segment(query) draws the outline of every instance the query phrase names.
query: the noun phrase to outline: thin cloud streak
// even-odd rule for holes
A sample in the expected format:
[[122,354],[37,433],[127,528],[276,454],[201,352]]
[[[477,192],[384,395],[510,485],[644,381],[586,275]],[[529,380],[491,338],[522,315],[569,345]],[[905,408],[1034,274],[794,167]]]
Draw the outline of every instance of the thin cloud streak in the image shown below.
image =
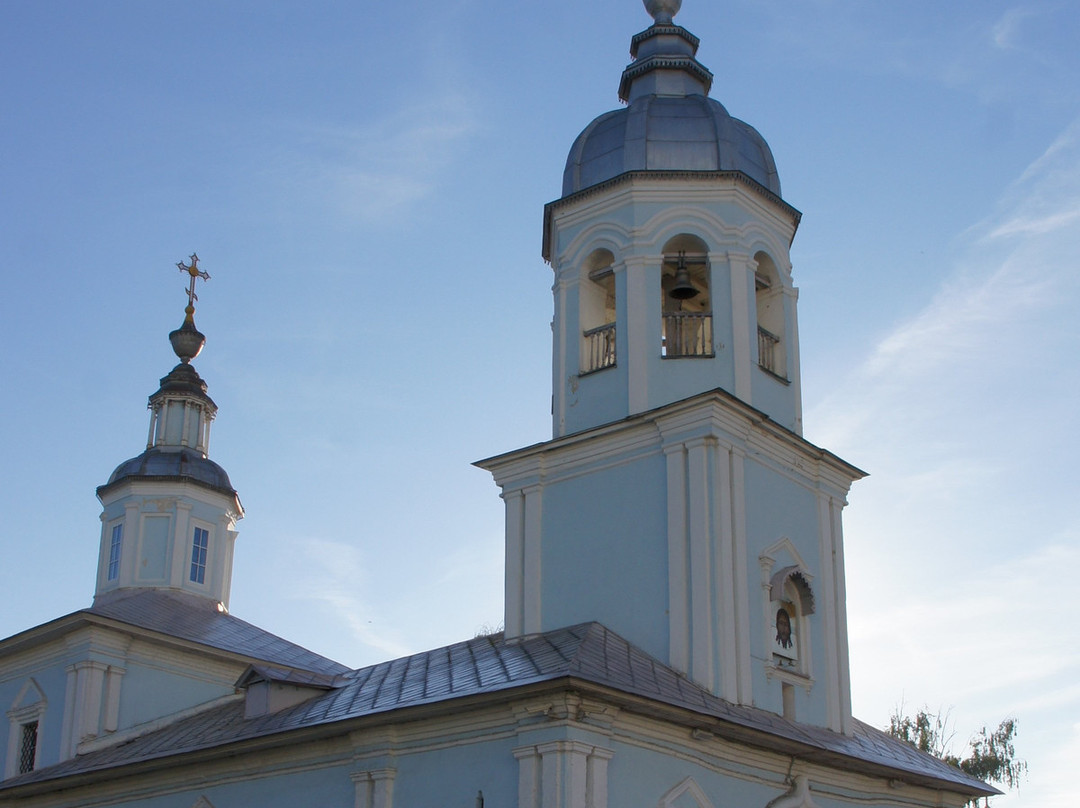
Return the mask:
[[359,594],[369,590],[367,583],[370,577],[367,571],[373,566],[366,562],[358,548],[348,543],[308,537],[298,542],[308,575],[296,585],[292,594],[296,598],[327,605],[326,612],[344,620],[355,639],[386,657],[395,658],[410,654],[412,649],[393,635],[377,627],[382,615]]
[[441,176],[460,155],[463,143],[479,128],[469,97],[444,93],[423,103],[414,103],[355,126],[313,125],[307,122],[284,124],[284,133],[262,163],[263,180],[277,189],[267,193],[294,209],[324,209],[329,203],[333,212],[351,222],[372,225],[399,220],[406,209],[438,192]]
[[849,614],[856,713],[881,725],[897,702],[951,706],[962,734],[1014,714],[1021,719],[1020,753],[1031,762],[1031,782],[996,805],[1035,804],[1064,808],[1075,801],[1046,785],[1070,776],[1072,762],[1055,751],[1063,744],[1076,748],[1080,739],[1066,736],[1055,716],[1080,708],[1080,627],[1068,612],[1058,580],[1080,565],[1080,527],[1069,504],[1076,496],[1072,457],[1080,450],[1073,410],[1080,394],[1080,330],[1074,325],[1080,285],[1080,123],[1073,122],[1008,188],[993,215],[959,235],[939,286],[922,310],[879,338],[830,396],[808,409],[807,422],[815,425],[814,440],[852,458],[877,475],[856,487],[847,521]]

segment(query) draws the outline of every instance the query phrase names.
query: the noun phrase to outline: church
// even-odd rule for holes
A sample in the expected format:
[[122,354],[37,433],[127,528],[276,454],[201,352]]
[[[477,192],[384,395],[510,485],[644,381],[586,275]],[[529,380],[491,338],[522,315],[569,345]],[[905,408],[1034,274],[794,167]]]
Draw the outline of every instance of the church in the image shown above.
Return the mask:
[[428,806],[467,808],[835,808],[855,806],[959,806],[996,790],[852,717],[841,512],[861,470],[802,438],[797,294],[789,254],[801,214],[783,198],[777,167],[764,137],[709,96],[713,74],[697,60],[698,38],[675,22],[681,0],[644,0],[653,24],[634,36],[618,91],[624,106],[593,119],[570,147],[560,197],[543,208],[542,254],[553,270],[552,439],[477,462],[493,476],[505,505],[505,610],[503,631],[355,670],[230,614],[233,548],[244,509],[228,473],[208,456],[215,405],[193,363],[206,341],[195,325],[195,285],[204,274],[195,255],[178,265],[191,278],[185,319],[168,337],[178,360],[150,397],[146,450],[119,465],[97,492],[103,509],[93,605],[0,640],[0,700],[8,725],[0,734],[0,806],[145,806],[149,808],[416,808]]

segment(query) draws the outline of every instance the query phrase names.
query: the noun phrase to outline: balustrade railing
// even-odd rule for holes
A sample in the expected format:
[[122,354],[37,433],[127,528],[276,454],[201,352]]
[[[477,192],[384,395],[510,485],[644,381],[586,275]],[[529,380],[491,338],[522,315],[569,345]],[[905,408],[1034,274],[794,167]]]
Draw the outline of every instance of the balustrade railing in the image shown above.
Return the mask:
[[665,358],[703,356],[713,356],[712,323],[711,314],[694,312],[671,312],[663,315],[663,335],[662,354]]
[[583,332],[584,346],[584,360],[581,370],[583,374],[614,366],[616,362],[616,323],[609,323]]
[[778,376],[783,376],[782,370],[779,366],[778,357],[779,352],[777,347],[780,341],[778,336],[759,326],[758,331],[758,363],[760,367]]

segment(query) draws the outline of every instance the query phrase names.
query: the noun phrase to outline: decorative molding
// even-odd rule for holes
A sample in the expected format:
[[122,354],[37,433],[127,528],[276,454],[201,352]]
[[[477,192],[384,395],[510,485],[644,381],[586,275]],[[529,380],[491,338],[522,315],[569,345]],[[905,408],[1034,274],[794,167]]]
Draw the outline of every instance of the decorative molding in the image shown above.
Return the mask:
[[658,804],[659,808],[687,808],[684,800],[679,806],[677,804],[684,795],[688,796],[698,808],[713,808],[713,805],[703,790],[692,777],[688,777],[675,786],[662,796]]
[[793,228],[797,228],[802,214],[776,194],[742,172],[730,170],[676,171],[652,170],[636,170],[627,172],[546,204],[544,208],[542,255],[545,261],[551,262],[553,226],[556,213],[587,199],[606,194],[612,189],[624,185],[632,185],[641,183],[676,182],[683,184],[742,186],[781,210]]

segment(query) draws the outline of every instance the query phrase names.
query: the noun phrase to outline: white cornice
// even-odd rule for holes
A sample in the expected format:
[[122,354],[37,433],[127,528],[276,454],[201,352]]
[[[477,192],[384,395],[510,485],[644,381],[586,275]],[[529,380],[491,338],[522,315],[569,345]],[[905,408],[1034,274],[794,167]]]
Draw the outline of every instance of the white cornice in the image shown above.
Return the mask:
[[553,478],[558,478],[590,463],[605,462],[615,464],[656,451],[673,441],[709,435],[726,445],[745,445],[753,455],[765,459],[804,484],[809,480],[842,498],[852,482],[866,476],[865,472],[770,420],[767,416],[723,390],[716,389],[619,421],[479,461],[473,464],[492,473],[498,485],[515,488]]

